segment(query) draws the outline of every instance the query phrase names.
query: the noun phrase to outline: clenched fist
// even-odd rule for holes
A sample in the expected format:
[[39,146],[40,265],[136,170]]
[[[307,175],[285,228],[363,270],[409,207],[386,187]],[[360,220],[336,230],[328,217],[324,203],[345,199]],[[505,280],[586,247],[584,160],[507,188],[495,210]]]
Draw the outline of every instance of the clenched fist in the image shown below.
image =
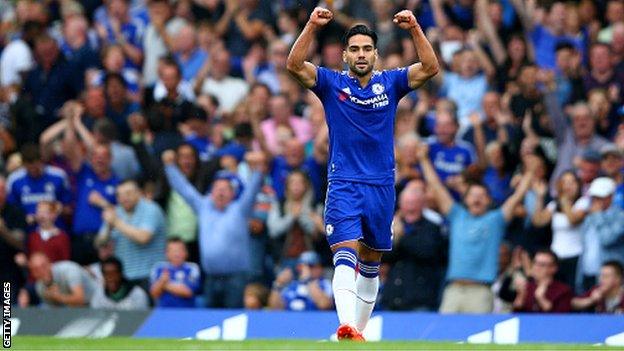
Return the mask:
[[316,25],[320,26],[324,26],[328,23],[330,22],[333,17],[333,16],[332,12],[327,9],[319,7],[316,7],[313,11],[310,16],[309,22]]

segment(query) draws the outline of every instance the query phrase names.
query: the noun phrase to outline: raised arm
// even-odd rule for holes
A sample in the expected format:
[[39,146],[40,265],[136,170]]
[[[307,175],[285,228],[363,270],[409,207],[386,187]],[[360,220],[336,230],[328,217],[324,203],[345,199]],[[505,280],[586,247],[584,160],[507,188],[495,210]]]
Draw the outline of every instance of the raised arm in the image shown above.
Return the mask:
[[486,38],[495,60],[498,65],[503,64],[507,56],[505,48],[500,38],[497,33],[493,23],[488,13],[488,0],[477,0],[475,13],[479,30],[482,31]]
[[313,10],[308,21],[303,30],[295,42],[289,54],[287,61],[287,69],[293,77],[299,81],[305,88],[310,88],[314,86],[316,82],[317,68],[312,63],[305,61],[309,47],[311,46],[320,27],[326,25],[333,17],[332,12],[323,8],[318,7]]
[[254,205],[256,196],[261,189],[263,179],[267,168],[266,163],[266,158],[262,152],[248,152],[245,156],[245,160],[253,171],[251,179],[245,188],[240,198],[241,207],[246,216],[250,215]]
[[170,186],[184,198],[187,203],[197,211],[198,210],[202,199],[202,195],[197,190],[187,179],[178,168],[175,164],[175,152],[172,150],[167,150],[162,155],[162,160],[165,167],[165,172]]
[[393,21],[401,28],[409,31],[416,49],[420,62],[409,65],[408,72],[409,85],[411,89],[415,89],[423,85],[429,79],[437,74],[439,70],[439,64],[433,48],[421,28],[412,12],[407,9],[395,14]]
[[432,189],[437,203],[441,212],[445,215],[449,213],[454,203],[454,201],[451,195],[447,189],[442,183],[435,170],[429,158],[429,148],[427,144],[421,143],[417,149],[417,154],[423,174],[428,186]]
[[524,197],[530,186],[533,180],[537,163],[533,159],[530,163],[528,168],[523,175],[518,186],[516,188],[515,192],[505,201],[501,207],[503,214],[504,219],[508,222],[512,217],[514,208],[517,206]]

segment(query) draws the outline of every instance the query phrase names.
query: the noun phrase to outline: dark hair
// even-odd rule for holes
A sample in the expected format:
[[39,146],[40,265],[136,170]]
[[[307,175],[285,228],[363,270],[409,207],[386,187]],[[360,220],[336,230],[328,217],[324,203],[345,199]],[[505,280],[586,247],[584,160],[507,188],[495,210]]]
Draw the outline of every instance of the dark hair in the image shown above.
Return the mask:
[[559,266],[559,259],[557,255],[552,250],[548,249],[539,249],[534,253],[533,258],[534,261],[536,257],[539,254],[543,254],[551,256],[555,265]]
[[343,38],[343,44],[345,47],[348,46],[349,39],[353,36],[358,35],[363,35],[371,37],[373,41],[374,47],[377,47],[377,43],[378,39],[376,32],[375,32],[365,25],[359,24],[350,28],[345,34]]
[[121,74],[117,73],[107,73],[104,78],[104,86],[107,88],[111,81],[115,80],[119,82],[124,88],[127,88],[127,83]]
[[104,259],[100,264],[101,270],[103,271],[104,266],[108,264],[114,265],[118,270],[121,274],[123,271],[123,265],[121,261],[117,258],[115,256],[111,256],[111,257]]
[[466,190],[462,197],[463,198],[465,198],[472,187],[480,187],[484,189],[489,197],[491,198],[490,190],[489,189],[486,185],[486,184],[480,181],[470,179],[472,180],[467,181]]
[[35,162],[40,161],[42,160],[40,151],[39,146],[33,143],[30,143],[23,145],[21,149],[22,159],[24,163],[31,163]]
[[601,267],[610,267],[614,269],[616,273],[620,278],[624,277],[624,268],[620,262],[615,260],[611,260],[604,262]]
[[182,77],[182,72],[180,66],[173,56],[171,55],[166,55],[168,56],[161,57],[160,60],[161,64],[167,66],[174,67],[176,70],[179,77]]
[[107,119],[101,119],[96,121],[93,127],[93,130],[96,131],[109,141],[113,141],[117,139],[117,129],[114,123]]
[[568,49],[571,50],[575,50],[575,48],[573,44],[570,41],[566,40],[562,40],[564,41],[559,41],[556,45],[555,52],[560,52],[558,51]]
[[182,244],[186,249],[186,244],[181,238],[177,236],[173,236],[173,237],[168,238],[166,242],[167,242],[167,246],[168,245],[172,243],[178,243]]

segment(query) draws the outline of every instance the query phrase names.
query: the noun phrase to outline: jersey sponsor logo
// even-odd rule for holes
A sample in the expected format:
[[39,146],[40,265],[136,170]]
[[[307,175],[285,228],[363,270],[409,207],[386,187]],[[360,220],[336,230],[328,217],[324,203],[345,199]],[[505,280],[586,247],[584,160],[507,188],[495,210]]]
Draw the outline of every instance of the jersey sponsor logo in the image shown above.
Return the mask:
[[359,105],[366,106],[372,105],[373,108],[376,108],[385,106],[389,104],[389,100],[387,94],[384,94],[386,93],[375,96],[375,97],[362,100],[358,98],[353,96],[349,96],[350,101],[354,103]]
[[377,95],[381,94],[385,91],[385,87],[381,84],[380,83],[376,83],[372,85],[372,89],[373,93]]

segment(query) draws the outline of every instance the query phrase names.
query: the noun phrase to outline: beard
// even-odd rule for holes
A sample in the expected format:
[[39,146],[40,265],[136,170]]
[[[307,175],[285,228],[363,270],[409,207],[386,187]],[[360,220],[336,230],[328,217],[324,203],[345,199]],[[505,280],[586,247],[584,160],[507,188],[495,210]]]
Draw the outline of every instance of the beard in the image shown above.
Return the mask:
[[360,77],[366,76],[369,73],[373,70],[373,65],[369,63],[366,64],[368,65],[364,68],[358,68],[356,64],[355,63],[351,65],[350,66],[350,70],[356,75]]

